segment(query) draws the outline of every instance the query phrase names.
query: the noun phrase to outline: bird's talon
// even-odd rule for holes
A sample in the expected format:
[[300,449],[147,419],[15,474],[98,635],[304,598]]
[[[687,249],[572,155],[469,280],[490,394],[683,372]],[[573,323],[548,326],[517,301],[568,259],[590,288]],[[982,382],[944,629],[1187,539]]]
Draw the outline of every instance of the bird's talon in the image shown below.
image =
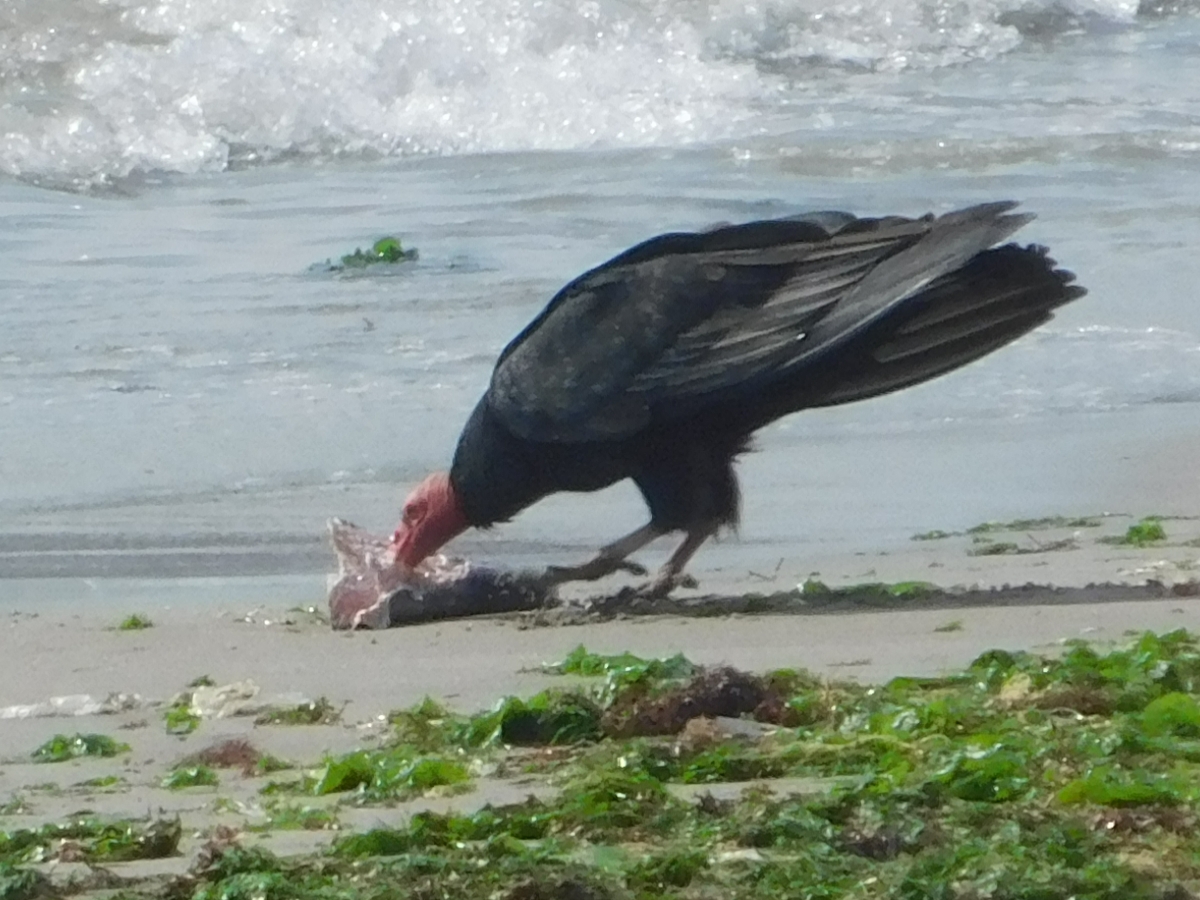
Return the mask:
[[576,566],[547,566],[543,576],[544,580],[552,584],[559,584],[571,581],[595,581],[619,571],[623,571],[640,576],[646,575],[646,569],[640,565],[630,561],[599,557],[586,563]]

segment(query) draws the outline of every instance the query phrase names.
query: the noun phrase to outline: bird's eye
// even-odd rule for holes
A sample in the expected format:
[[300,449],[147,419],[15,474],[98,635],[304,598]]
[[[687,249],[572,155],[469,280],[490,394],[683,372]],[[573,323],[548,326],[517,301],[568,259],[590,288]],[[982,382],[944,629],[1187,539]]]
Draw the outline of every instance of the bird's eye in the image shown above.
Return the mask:
[[407,525],[414,525],[424,518],[425,512],[425,504],[417,501],[413,501],[405,504],[402,515],[403,521]]

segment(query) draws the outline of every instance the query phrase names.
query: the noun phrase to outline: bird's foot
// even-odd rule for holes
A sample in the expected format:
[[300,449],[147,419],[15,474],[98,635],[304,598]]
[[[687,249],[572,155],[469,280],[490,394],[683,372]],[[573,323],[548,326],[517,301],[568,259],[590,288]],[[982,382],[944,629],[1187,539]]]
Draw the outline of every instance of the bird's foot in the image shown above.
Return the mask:
[[629,560],[609,558],[600,556],[588,562],[570,567],[548,566],[543,577],[546,582],[553,585],[574,581],[595,581],[619,570],[637,576],[647,575],[647,570],[642,566]]
[[663,571],[654,580],[636,589],[635,596],[644,599],[656,600],[665,598],[678,588],[694,589],[699,586],[698,582],[691,574]]

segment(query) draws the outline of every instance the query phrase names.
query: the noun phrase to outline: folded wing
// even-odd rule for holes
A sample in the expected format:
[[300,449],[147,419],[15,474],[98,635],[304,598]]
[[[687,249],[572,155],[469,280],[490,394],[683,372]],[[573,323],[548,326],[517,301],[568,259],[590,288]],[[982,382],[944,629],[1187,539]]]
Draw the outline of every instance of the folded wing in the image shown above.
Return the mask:
[[[995,326],[998,341],[1012,329],[1002,326],[1013,314],[995,295],[975,296],[956,277],[975,257],[1002,241],[1032,217],[1010,213],[1013,203],[992,203],[924,219],[858,219],[845,213],[826,213],[726,227],[705,233],[663,235],[632,249],[569,283],[500,357],[487,395],[493,410],[517,436],[536,441],[573,442],[623,439],[654,423],[690,416],[710,405],[753,400],[765,387],[804,382],[810,372],[815,386],[839,352],[873,338],[865,356],[860,345],[854,369],[841,365],[837,388],[828,385],[812,405],[841,402],[891,390],[963,363],[952,360],[977,348],[980,330]],[[988,314],[1001,318],[988,326]]]

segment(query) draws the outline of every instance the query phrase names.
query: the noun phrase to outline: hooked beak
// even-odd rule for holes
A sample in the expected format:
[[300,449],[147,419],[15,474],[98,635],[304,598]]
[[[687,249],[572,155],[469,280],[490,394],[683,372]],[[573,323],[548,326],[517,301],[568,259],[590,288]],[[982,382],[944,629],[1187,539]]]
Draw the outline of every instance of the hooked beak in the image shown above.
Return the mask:
[[393,534],[392,545],[396,561],[411,570],[467,528],[469,523],[459,503],[448,473],[432,474],[413,490],[405,504],[404,518]]
[[402,523],[395,531],[392,536],[391,545],[397,563],[410,571],[414,570],[432,551],[421,553],[416,536],[417,529]]

